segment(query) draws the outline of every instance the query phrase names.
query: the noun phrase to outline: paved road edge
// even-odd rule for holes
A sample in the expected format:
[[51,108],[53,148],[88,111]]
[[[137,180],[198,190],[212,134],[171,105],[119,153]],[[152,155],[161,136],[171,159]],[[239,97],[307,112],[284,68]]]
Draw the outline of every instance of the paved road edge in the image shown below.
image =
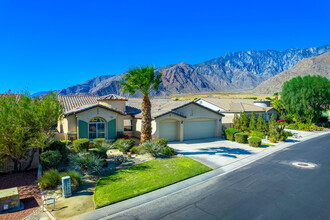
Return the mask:
[[218,168],[206,173],[188,179],[174,184],[139,196],[98,209],[76,216],[75,216],[70,219],[95,219],[110,218],[111,216],[119,214],[119,213],[127,210],[153,201],[167,196],[175,194],[185,189],[226,174],[241,168],[281,150],[302,142],[325,135],[330,134],[330,131],[327,132],[317,133],[304,138],[301,138],[299,142],[287,143],[281,144],[266,150],[254,155],[242,159],[222,167]]

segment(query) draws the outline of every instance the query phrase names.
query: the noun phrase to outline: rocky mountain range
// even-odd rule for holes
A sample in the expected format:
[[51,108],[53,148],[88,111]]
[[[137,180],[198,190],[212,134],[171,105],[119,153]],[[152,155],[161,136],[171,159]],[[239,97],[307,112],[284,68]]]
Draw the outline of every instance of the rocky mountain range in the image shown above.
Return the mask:
[[319,56],[304,59],[299,61],[295,66],[288,70],[284,71],[277,75],[263,82],[253,90],[254,93],[263,94],[272,94],[276,92],[281,92],[281,87],[285,81],[289,80],[295,77],[300,76],[302,77],[308,75],[320,75],[326,77],[330,80],[330,53],[326,53]]
[[[319,47],[313,47],[302,49],[290,49],[283,51],[270,50],[256,51],[245,51],[229,53],[221,57],[198,64],[192,65],[182,62],[174,65],[170,65],[156,69],[156,72],[163,72],[162,78],[163,82],[160,86],[158,91],[150,95],[155,96],[165,96],[177,94],[211,92],[235,92],[249,90],[253,89],[263,82],[280,73],[293,67],[300,60],[320,55],[325,53],[330,52],[330,45]],[[75,85],[60,91],[61,95],[76,94],[86,94],[105,95],[111,93],[124,95],[120,92],[121,86],[117,83],[122,80],[125,73],[118,75],[106,75],[93,78],[81,84]]]

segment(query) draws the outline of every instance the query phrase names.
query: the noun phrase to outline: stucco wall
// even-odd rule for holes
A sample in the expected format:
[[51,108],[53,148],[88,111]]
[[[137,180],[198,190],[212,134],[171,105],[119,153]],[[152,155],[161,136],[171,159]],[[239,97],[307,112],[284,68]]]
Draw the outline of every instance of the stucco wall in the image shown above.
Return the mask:
[[185,122],[194,120],[212,119],[216,121],[216,131],[217,137],[221,137],[222,135],[222,116],[218,114],[194,104],[191,104],[176,110],[177,112],[181,113],[186,116],[186,118],[178,116],[178,115],[170,113],[158,118],[155,120],[156,124],[156,130],[154,134],[153,132],[153,137],[159,137],[159,124],[161,121],[165,121],[170,119],[174,120],[178,120],[180,128],[178,129],[179,131],[179,140],[182,141],[184,140],[184,124]]

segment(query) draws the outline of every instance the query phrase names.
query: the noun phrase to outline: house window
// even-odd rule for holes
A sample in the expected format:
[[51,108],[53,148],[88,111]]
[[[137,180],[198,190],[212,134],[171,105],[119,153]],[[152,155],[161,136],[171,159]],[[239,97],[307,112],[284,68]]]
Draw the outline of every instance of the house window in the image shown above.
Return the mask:
[[93,118],[89,123],[89,139],[101,138],[105,138],[105,121],[103,119],[99,118]]
[[124,121],[124,131],[133,131],[133,129],[132,120],[126,119]]

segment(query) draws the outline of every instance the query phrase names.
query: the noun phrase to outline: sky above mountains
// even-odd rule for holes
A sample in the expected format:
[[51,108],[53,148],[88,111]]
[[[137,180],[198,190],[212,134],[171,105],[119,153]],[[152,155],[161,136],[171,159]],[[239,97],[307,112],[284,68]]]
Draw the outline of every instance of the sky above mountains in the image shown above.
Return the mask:
[[228,52],[234,52],[244,50],[263,50],[267,49],[284,50],[291,48],[317,47],[329,44],[330,34],[330,2],[326,0],[304,1],[207,1],[106,1],[69,1],[53,0],[45,1],[1,0],[0,5],[0,93],[9,90],[18,91],[27,87],[31,93],[39,91],[52,89],[57,90],[82,82],[99,75],[118,74],[126,71],[130,67],[141,64],[153,64],[157,67],[178,63],[183,61],[192,64],[198,63],[221,56]]

